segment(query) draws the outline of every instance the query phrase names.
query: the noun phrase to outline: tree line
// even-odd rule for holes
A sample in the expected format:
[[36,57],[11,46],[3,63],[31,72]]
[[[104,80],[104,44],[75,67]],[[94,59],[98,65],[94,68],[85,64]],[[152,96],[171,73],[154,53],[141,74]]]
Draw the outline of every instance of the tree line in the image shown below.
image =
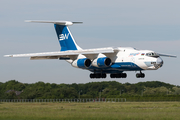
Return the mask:
[[95,82],[91,82],[83,84],[78,84],[74,83],[70,84],[58,84],[52,83],[52,84],[39,81],[40,82],[30,84],[26,83],[22,83],[15,80],[11,80],[4,83],[0,83],[0,99],[51,99],[80,98],[130,98],[153,97],[176,97],[180,98],[180,86],[173,85],[171,84],[158,81],[139,82],[134,84],[128,83],[120,83],[116,81],[109,81]]

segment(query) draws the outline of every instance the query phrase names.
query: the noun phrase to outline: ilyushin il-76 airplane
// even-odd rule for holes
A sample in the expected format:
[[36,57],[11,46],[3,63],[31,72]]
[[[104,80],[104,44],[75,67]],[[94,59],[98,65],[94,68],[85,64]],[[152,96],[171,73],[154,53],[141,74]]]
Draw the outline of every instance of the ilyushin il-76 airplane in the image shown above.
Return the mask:
[[134,48],[128,47],[111,47],[92,49],[83,49],[77,45],[68,27],[69,26],[78,23],[83,23],[81,22],[59,21],[34,21],[30,20],[25,22],[51,23],[53,23],[56,31],[59,43],[61,48],[60,51],[54,52],[33,53],[27,54],[23,54],[5,55],[5,57],[30,57],[30,61],[31,60],[54,59],[65,60],[69,63],[74,67],[83,69],[91,71],[90,78],[106,78],[107,74],[110,74],[111,79],[112,78],[126,78],[127,74],[123,72],[128,71],[139,71],[136,75],[137,78],[145,78],[145,74],[141,72],[144,70],[156,70],[163,66],[163,61],[160,56],[171,57],[177,57],[173,55],[162,54],[149,50],[138,50]]

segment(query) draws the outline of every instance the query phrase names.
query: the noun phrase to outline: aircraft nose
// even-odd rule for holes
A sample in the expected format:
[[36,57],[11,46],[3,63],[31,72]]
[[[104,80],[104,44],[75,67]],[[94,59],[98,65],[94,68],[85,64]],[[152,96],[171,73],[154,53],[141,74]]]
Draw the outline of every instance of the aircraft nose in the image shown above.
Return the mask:
[[163,63],[163,61],[159,56],[157,59],[157,66],[158,68],[162,67]]

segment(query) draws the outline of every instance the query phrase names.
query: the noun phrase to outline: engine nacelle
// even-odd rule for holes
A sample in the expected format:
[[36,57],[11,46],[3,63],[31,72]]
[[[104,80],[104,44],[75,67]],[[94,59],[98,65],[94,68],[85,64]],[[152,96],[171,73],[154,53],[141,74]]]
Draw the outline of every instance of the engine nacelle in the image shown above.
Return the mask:
[[102,68],[111,66],[112,62],[110,58],[106,57],[101,57],[103,58],[95,58],[97,59],[93,60],[92,65],[96,67]]
[[81,58],[83,59],[78,59],[73,61],[71,65],[74,67],[79,68],[89,68],[90,67],[92,62],[91,61],[90,59],[86,58]]

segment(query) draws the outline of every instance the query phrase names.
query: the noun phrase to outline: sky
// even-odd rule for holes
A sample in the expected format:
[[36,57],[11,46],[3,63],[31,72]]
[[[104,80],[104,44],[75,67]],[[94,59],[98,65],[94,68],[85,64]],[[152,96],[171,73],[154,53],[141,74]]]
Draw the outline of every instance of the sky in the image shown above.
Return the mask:
[[[180,7],[180,0],[150,0],[152,1],[144,0],[93,0],[64,0],[32,0],[28,1],[20,0],[0,0],[0,82],[5,82],[11,80],[16,80],[23,83],[35,83],[39,81],[42,81],[46,83],[55,83],[59,84],[64,83],[68,84],[77,83],[99,82],[104,81],[117,81],[123,83],[130,82],[128,83],[133,83],[149,81],[160,81],[176,85],[180,85],[179,73],[180,63],[180,13],[179,15]],[[84,24],[77,24],[69,27],[72,34],[79,46],[85,49],[105,47],[132,47],[140,49],[151,50],[161,53],[165,53],[175,55],[177,55],[177,58],[170,58],[164,57],[162,58],[164,62],[163,67],[157,70],[149,71],[142,71],[146,74],[146,78],[135,78],[135,72],[126,72],[128,76],[126,79],[111,79],[109,76],[105,79],[90,79],[89,77],[90,71],[74,68],[65,61],[55,60],[29,60],[29,58],[5,58],[4,55],[8,54],[31,53],[42,52],[59,51],[60,48],[54,28],[52,24],[29,23],[23,22],[26,20],[57,20],[78,21],[82,21]]]

